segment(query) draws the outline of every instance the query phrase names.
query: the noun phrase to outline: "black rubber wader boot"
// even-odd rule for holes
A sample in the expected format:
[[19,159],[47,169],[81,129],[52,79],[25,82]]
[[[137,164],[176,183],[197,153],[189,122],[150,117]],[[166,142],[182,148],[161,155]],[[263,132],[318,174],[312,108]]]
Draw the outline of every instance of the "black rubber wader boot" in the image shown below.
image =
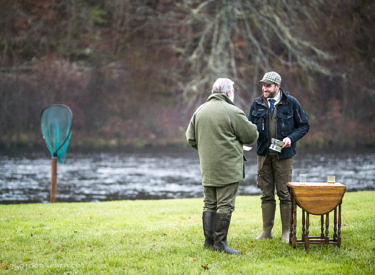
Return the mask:
[[216,213],[214,239],[214,247],[213,245],[214,250],[224,252],[228,254],[241,254],[241,252],[233,249],[228,246],[227,243],[227,236],[231,219],[231,215],[226,214]]
[[215,222],[216,212],[204,211],[202,215],[203,230],[204,232],[205,239],[204,248],[213,249],[214,242],[214,238],[213,236],[215,229]]

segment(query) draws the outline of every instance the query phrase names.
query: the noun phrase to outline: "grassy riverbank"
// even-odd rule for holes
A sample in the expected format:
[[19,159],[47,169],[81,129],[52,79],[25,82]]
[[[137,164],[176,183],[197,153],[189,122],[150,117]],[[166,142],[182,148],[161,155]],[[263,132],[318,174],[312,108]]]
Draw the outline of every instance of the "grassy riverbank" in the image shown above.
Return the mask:
[[[254,241],[261,228],[260,200],[258,196],[242,196],[237,199],[236,210],[233,215],[228,241],[231,246],[242,251],[243,255],[233,256],[202,249],[203,239],[201,224],[201,199],[185,199],[149,201],[120,201],[93,203],[72,203],[0,205],[0,274],[19,272],[26,274],[76,273],[175,274],[196,274],[201,273],[224,274],[269,274],[273,273],[286,274],[375,274],[375,232],[374,228],[375,212],[375,192],[345,193],[343,205],[342,247],[312,245],[307,253],[301,245],[294,249],[280,241],[281,228],[279,215],[277,211],[274,232],[274,240]],[[313,215],[310,231],[313,236],[320,231],[319,217]],[[300,210],[297,215],[300,223]]]

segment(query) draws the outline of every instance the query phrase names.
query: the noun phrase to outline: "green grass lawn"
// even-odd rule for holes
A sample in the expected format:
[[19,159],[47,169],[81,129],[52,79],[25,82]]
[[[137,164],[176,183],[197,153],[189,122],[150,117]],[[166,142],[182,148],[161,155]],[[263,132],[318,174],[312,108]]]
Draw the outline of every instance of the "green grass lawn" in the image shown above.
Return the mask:
[[[307,253],[301,244],[295,249],[281,242],[281,228],[279,211],[277,210],[272,240],[254,241],[255,237],[260,233],[262,225],[259,196],[241,196],[237,198],[236,206],[228,236],[228,244],[232,247],[240,250],[244,253],[238,256],[225,254],[203,249],[203,236],[201,220],[202,199],[188,199],[121,201],[90,203],[71,203],[0,205],[0,273],[47,274],[55,273],[64,274],[78,274],[82,273],[105,274],[113,273],[132,274],[142,273],[149,274],[196,274],[200,273],[227,274],[375,274],[375,192],[362,192],[346,193],[343,200],[342,224],[342,248],[331,245],[311,245]],[[311,220],[310,235],[317,235],[320,231],[320,216],[312,216]],[[301,212],[298,208],[298,238],[301,233]]]

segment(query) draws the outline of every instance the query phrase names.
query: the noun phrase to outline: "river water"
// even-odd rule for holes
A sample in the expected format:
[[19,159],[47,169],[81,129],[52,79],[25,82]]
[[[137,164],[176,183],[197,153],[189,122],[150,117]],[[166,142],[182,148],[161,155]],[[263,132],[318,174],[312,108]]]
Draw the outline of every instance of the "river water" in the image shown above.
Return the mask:
[[[193,150],[181,152],[165,152],[161,151],[136,153],[100,153],[84,154],[68,152],[65,163],[58,165],[57,196],[57,201],[64,202],[88,202],[133,199],[154,199],[202,197],[201,179],[198,154]],[[303,177],[312,182],[321,182],[327,180],[327,175],[336,175],[336,181],[346,185],[347,191],[370,190],[375,190],[375,153],[298,153],[293,162],[293,181],[298,181]],[[51,172],[51,160],[48,155],[40,153],[16,155],[0,155],[0,204],[40,202],[45,203],[49,201],[50,180]],[[246,176],[239,188],[239,195],[255,195],[261,193],[256,186],[256,156],[254,151],[246,152],[247,159],[246,166]]]

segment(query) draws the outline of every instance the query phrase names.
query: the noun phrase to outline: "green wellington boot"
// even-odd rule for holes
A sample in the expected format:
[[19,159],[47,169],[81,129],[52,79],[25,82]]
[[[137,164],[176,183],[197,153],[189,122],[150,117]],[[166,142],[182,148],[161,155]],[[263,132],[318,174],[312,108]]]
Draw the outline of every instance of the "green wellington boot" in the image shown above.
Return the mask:
[[274,220],[275,212],[276,205],[272,203],[264,203],[266,204],[262,204],[262,212],[263,226],[263,230],[261,234],[255,239],[257,240],[271,238],[272,238],[272,234],[271,232],[274,224]]
[[280,210],[282,225],[282,239],[281,237],[282,242],[287,243],[289,243],[290,228],[291,216],[291,204],[280,204]]

